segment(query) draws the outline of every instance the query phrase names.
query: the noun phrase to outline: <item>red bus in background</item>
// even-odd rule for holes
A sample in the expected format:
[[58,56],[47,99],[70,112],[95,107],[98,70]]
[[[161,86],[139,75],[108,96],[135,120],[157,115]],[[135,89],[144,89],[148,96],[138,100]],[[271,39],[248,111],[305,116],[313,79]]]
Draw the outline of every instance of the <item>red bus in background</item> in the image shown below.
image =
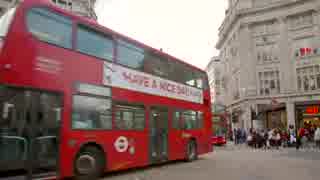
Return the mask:
[[45,0],[25,0],[0,18],[0,166],[0,179],[13,175],[21,177],[34,178],[52,177],[60,179],[74,176],[78,178],[91,179],[105,172],[144,166],[173,160],[184,159],[190,161],[195,160],[197,156],[211,151],[210,137],[212,133],[211,126],[211,104],[207,76],[205,72],[173,57],[99,25],[94,22],[62,10]]
[[213,130],[211,139],[211,143],[214,145],[224,145],[227,143],[228,131],[229,130],[228,125],[227,118],[225,114],[223,113],[216,113],[212,112],[212,130]]

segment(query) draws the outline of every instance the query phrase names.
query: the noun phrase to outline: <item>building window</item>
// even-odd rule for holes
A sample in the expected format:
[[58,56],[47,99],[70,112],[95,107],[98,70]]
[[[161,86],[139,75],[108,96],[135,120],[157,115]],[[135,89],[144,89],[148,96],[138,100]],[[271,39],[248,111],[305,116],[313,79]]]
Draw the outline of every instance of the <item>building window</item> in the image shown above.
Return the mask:
[[230,49],[230,53],[232,57],[236,57],[238,53],[238,49],[235,47],[231,47]]
[[[256,36],[261,36],[265,35],[272,34],[276,33],[278,31],[277,29],[277,25],[274,21],[270,21],[268,22],[260,23],[253,26],[253,35]],[[262,0],[258,0],[260,1]]]
[[112,129],[112,125],[111,104],[111,100],[109,99],[93,97],[87,96],[77,95],[73,97],[72,123],[72,128],[75,129],[83,129],[87,130],[94,129]]
[[278,61],[278,45],[274,43],[275,44],[262,44],[257,46],[256,48],[257,60],[259,63],[263,63],[274,62]]
[[145,127],[145,109],[143,105],[139,105],[124,103],[116,102],[113,106],[115,114],[115,125],[116,129],[125,130],[143,130]]
[[294,29],[301,28],[306,27],[304,26],[309,26],[313,25],[313,16],[311,12],[303,14],[302,14],[295,16],[290,17],[289,20],[289,24],[290,28]]
[[65,48],[71,48],[72,46],[72,22],[70,19],[66,17],[50,11],[44,8],[33,8],[28,12],[27,17],[27,25],[30,32],[36,37],[40,40],[45,42],[59,46]]
[[259,7],[264,6],[271,2],[270,0],[253,0],[253,7]]
[[65,9],[72,9],[72,2],[69,2],[69,3],[65,0],[53,0],[51,1],[59,7]]
[[279,71],[277,70],[275,70],[273,71],[259,72],[259,77],[260,95],[267,95],[280,93],[280,82]]
[[80,52],[93,56],[106,60],[112,61],[113,59],[113,53],[114,47],[112,38],[109,36],[91,29],[82,25],[80,25],[79,27],[78,25],[77,36],[77,50]]
[[303,67],[301,68],[297,68],[297,87],[299,91],[305,91],[303,92],[318,90],[320,89],[320,65],[312,65],[314,66]]

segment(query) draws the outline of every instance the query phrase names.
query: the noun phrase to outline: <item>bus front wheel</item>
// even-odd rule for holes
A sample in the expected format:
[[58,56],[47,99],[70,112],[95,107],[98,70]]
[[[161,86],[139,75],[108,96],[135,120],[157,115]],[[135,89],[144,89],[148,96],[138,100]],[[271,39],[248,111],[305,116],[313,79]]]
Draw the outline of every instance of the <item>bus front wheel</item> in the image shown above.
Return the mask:
[[95,179],[99,177],[103,174],[105,165],[105,160],[103,152],[97,148],[93,146],[88,146],[83,148],[78,154],[74,164],[75,166],[75,179],[79,180],[90,179]]

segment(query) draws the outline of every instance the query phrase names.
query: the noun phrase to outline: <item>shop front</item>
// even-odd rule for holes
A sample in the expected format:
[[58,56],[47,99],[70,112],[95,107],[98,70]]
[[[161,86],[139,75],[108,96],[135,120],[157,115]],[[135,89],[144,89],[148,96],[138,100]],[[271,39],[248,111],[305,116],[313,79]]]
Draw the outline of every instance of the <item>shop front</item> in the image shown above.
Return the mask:
[[296,123],[298,128],[304,127],[305,128],[312,128],[320,127],[320,101],[315,102],[315,101],[311,102],[307,102],[301,103],[296,104]]
[[266,127],[270,129],[278,128],[282,129],[286,129],[287,127],[287,115],[286,110],[285,108],[281,108],[281,109],[270,111],[267,112]]
[[258,107],[258,120],[260,120],[264,127],[264,128],[271,129],[278,128],[282,129],[286,129],[287,127],[288,122],[286,108],[285,103],[280,103],[276,105],[264,104],[259,104]]

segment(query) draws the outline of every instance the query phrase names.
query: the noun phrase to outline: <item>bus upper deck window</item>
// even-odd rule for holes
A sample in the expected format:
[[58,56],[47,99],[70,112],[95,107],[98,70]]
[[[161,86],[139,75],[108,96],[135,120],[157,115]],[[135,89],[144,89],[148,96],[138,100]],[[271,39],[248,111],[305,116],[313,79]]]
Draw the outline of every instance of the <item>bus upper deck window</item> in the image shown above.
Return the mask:
[[68,18],[59,14],[55,13],[44,8],[33,8],[28,12],[27,19],[27,25],[31,33],[40,40],[55,45],[66,48],[71,48],[72,46],[72,21]]

